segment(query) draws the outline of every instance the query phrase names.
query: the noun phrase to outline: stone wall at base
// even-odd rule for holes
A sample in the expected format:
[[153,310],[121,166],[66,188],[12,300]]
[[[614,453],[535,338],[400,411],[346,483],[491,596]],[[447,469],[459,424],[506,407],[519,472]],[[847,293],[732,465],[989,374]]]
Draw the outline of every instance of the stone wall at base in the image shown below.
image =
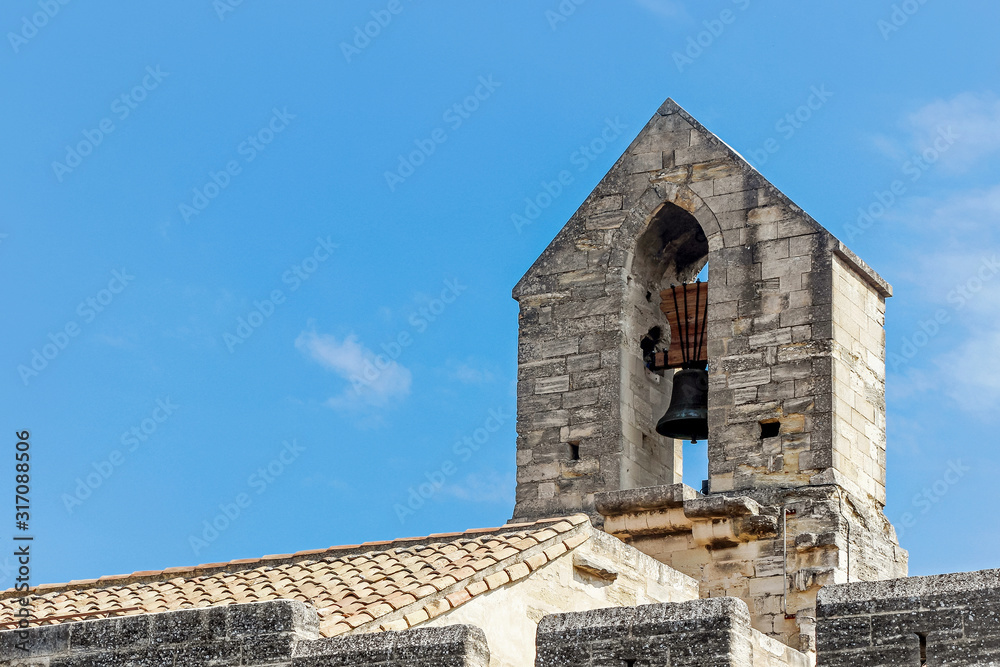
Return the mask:
[[419,628],[396,632],[369,633],[300,643],[296,648],[291,667],[330,667],[337,665],[361,667],[487,667],[490,662],[490,654],[485,636],[480,628],[469,625],[452,625],[439,628]]
[[820,591],[818,598],[817,654],[819,667],[872,667],[908,665],[1000,667],[1000,569],[983,571],[830,586]]
[[752,627],[801,651],[815,651],[816,595],[823,585],[894,578],[906,575],[907,553],[897,545],[893,528],[874,501],[865,505],[835,485],[746,491],[731,495],[715,494],[704,496],[683,484],[596,494],[596,506],[605,518],[604,530],[646,554],[699,581],[701,598],[729,596],[742,599],[750,609]]
[[289,599],[264,602],[120,617],[30,628],[23,633],[16,630],[0,632],[0,667],[110,667],[140,665],[151,667],[264,667],[328,667],[332,665],[366,665],[382,667],[487,667],[490,655],[481,629],[465,625],[320,639],[317,613],[312,606]]
[[594,667],[606,665],[643,665],[701,667],[807,667],[810,663],[808,657],[752,629],[747,605],[736,598],[714,598],[680,603],[671,603],[553,615],[543,618],[538,629],[536,667]]

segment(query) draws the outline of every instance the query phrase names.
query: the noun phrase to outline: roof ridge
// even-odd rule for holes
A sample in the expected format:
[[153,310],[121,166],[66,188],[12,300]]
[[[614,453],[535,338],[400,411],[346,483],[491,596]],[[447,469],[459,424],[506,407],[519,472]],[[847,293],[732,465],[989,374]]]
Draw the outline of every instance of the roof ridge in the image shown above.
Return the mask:
[[[541,519],[529,522],[510,524],[489,528],[476,528],[454,533],[438,533],[420,537],[397,538],[393,540],[365,542],[361,544],[332,546],[324,549],[307,550],[288,554],[266,555],[258,558],[240,559],[224,562],[166,568],[162,570],[138,571],[130,574],[108,575],[96,579],[76,580],[64,583],[42,584],[31,589],[30,594],[35,595],[74,590],[96,589],[129,584],[149,583],[183,577],[199,577],[222,572],[236,572],[270,564],[289,564],[306,560],[317,560],[329,555],[340,557],[376,551],[388,551],[395,547],[409,548],[467,536],[476,538],[489,534],[503,534],[568,520],[574,528],[590,520],[584,513],[565,516]],[[21,596],[25,593],[12,588],[0,593],[0,600]]]
[[[320,630],[324,636],[337,636],[345,634],[371,632],[382,630],[401,630],[418,625],[458,607],[482,594],[520,580],[587,541],[591,535],[589,518],[584,514],[533,523],[552,523],[554,527],[564,521],[571,523],[568,528],[548,536],[527,548],[515,552],[499,560],[495,564],[472,573],[437,591],[421,597],[404,606],[377,617],[361,623],[351,624],[347,617]],[[573,521],[578,517],[583,517],[584,521]]]

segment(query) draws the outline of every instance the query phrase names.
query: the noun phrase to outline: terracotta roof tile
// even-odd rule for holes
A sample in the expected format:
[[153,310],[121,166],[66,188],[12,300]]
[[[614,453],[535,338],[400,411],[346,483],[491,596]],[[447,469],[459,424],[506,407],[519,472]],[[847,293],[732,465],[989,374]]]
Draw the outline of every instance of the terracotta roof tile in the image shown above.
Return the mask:
[[406,615],[404,617],[409,626],[414,626],[429,619],[429,613],[423,609],[420,609],[416,611]]
[[[583,515],[493,528],[336,547],[248,559],[111,576],[65,584],[42,585],[35,588],[34,615],[46,624],[45,618],[77,615],[70,620],[85,620],[88,614],[128,615],[284,598],[301,600],[317,607],[322,635],[331,637],[353,632],[400,629],[422,623],[489,591],[524,577],[547,562],[585,542],[590,530],[577,528],[590,521]],[[10,589],[0,594],[0,602],[18,594]]]
[[520,563],[517,563],[513,565],[505,570],[510,577],[511,581],[516,581],[527,576],[531,570],[524,562]]
[[485,582],[481,581],[477,581],[470,584],[466,589],[469,593],[470,597],[474,597],[488,590],[488,586]]

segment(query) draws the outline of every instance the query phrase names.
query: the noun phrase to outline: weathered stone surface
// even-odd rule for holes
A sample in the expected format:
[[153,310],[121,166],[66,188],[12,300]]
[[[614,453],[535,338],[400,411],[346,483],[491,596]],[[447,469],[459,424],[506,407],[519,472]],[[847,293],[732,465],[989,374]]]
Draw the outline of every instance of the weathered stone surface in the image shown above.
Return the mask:
[[916,663],[918,658],[930,665],[1000,665],[1000,569],[974,572],[829,586],[820,591],[818,599],[817,653],[820,665],[870,665],[874,667]]
[[612,609],[546,616],[538,627],[536,667],[590,667],[639,664],[668,667],[691,666],[805,667],[810,664],[807,656],[767,638],[751,627],[749,611],[744,603],[736,599],[723,597],[689,602]]
[[313,607],[292,599],[169,612],[28,628],[24,637],[14,630],[0,632],[0,664],[15,667],[98,665],[192,665],[260,665],[291,660],[296,645],[318,639],[318,617]]
[[292,667],[324,667],[330,665],[348,665],[380,667],[439,665],[451,667],[487,667],[491,659],[485,636],[480,628],[469,625],[452,625],[438,628],[419,628],[402,631],[364,634],[300,643],[294,649]]
[[745,490],[701,496],[682,484],[597,494],[595,505],[604,517],[604,530],[701,582],[703,596],[729,596],[741,598],[750,609],[753,626],[802,651],[813,651],[816,619],[816,596],[823,585],[852,580],[903,576],[906,571],[906,553],[895,545],[895,533],[873,500],[867,506],[855,501],[852,513],[843,513],[843,492],[834,486]]
[[327,667],[333,665],[365,665],[389,667],[444,665],[450,667],[488,667],[491,658],[482,629],[464,625],[319,639],[317,614],[313,607],[290,599],[150,614],[29,628],[23,638],[15,631],[0,632],[0,665],[15,667],[43,667],[126,666],[172,667],[293,665],[297,667]]

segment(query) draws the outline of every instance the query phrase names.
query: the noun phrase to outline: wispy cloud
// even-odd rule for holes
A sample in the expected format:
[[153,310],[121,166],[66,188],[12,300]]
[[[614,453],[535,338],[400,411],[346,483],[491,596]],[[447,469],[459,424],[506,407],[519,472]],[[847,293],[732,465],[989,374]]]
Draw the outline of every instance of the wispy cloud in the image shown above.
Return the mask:
[[[956,191],[947,196],[914,198],[893,215],[893,222],[905,228],[900,236],[901,246],[892,267],[894,274],[914,284],[928,300],[943,303],[958,281],[966,281],[983,254],[1000,249],[1000,184],[987,188]],[[978,300],[969,305],[980,307],[987,300]],[[937,277],[932,281],[926,280],[929,275]]]
[[957,137],[955,145],[940,154],[940,165],[951,172],[964,172],[973,168],[985,158],[1000,152],[1000,98],[990,92],[977,93],[964,92],[949,99],[937,99],[906,115],[901,124],[906,137],[892,138],[882,135],[875,137],[875,144],[879,150],[895,160],[904,160],[927,149],[932,149],[942,131],[949,131]]
[[349,383],[340,393],[329,398],[326,402],[332,408],[351,411],[375,407],[379,408],[388,405],[392,399],[398,399],[409,395],[412,379],[410,371],[396,362],[376,353],[358,341],[358,337],[352,334],[340,340],[333,336],[307,331],[300,334],[295,343],[296,347],[311,359]]
[[[1000,339],[1000,184],[989,188],[959,191],[945,197],[915,199],[899,212],[899,220],[905,227],[901,234],[902,244],[892,271],[907,285],[900,290],[923,305],[910,330],[905,330],[887,343],[889,357],[889,389],[891,397],[904,401],[934,395],[951,397],[959,409],[971,416],[983,419],[994,418],[1000,398],[1000,355],[996,354]],[[913,363],[906,363],[894,373],[893,353],[905,356],[907,344]]]
[[468,502],[498,504],[508,503],[513,505],[514,497],[515,480],[513,475],[503,475],[498,471],[490,469],[479,473],[471,473],[451,484],[446,485],[442,490],[443,495]]
[[463,384],[474,385],[483,385],[491,383],[496,379],[496,375],[492,370],[470,360],[462,362],[457,362],[454,360],[450,360],[447,365],[447,373],[449,379]]
[[[1000,359],[995,352],[1000,344],[1000,331],[991,327],[977,330],[953,351],[934,359],[942,382],[941,387],[964,411],[992,419],[996,419],[997,413],[996,407],[1000,402]],[[994,317],[993,326],[1000,324],[1000,317]]]

